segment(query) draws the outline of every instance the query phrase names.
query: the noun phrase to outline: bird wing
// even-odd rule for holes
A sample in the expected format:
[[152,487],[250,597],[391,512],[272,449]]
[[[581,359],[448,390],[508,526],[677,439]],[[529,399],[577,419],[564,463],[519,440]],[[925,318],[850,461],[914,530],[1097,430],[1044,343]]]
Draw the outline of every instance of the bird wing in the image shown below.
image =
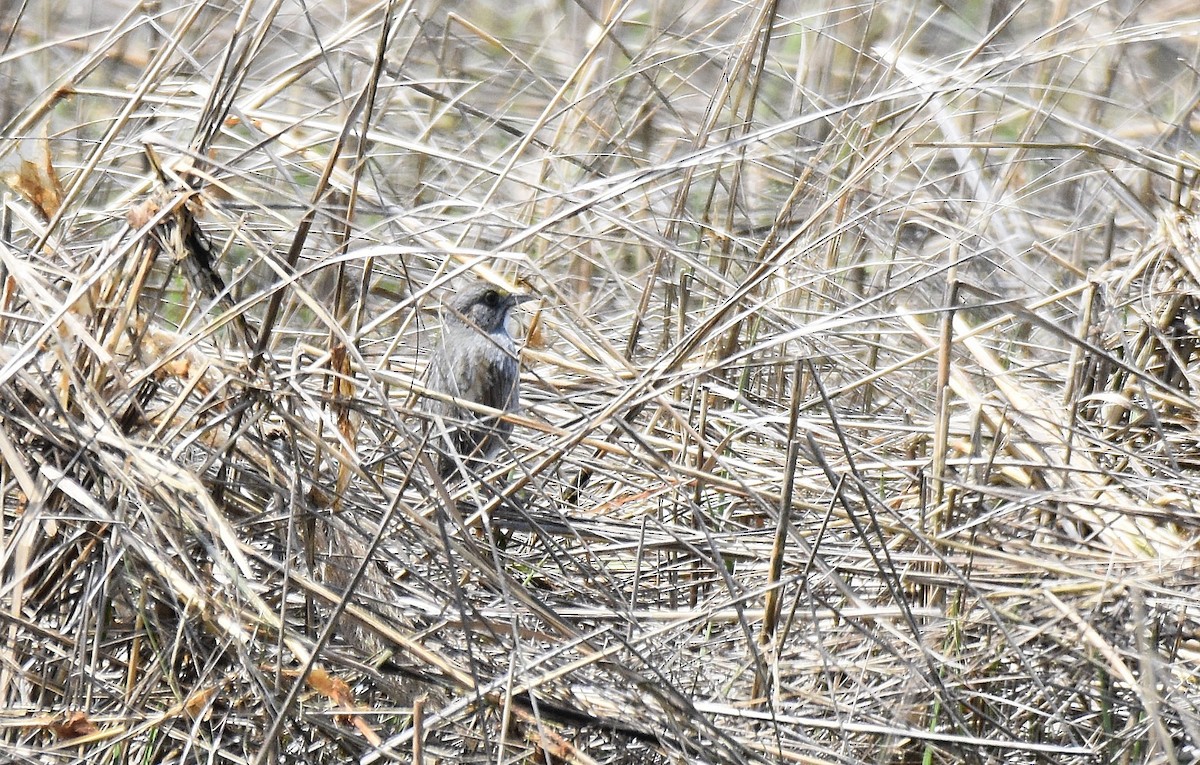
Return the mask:
[[502,411],[515,411],[519,405],[519,392],[517,383],[519,372],[518,364],[515,358],[505,352],[503,355],[493,354],[486,363],[480,365],[484,383],[483,387],[484,395],[480,403]]
[[[449,337],[435,355],[430,366],[427,384],[430,388],[503,411],[513,411],[519,404],[518,380],[519,365],[512,353],[498,344],[478,342],[478,338]],[[461,417],[461,411],[444,412]]]

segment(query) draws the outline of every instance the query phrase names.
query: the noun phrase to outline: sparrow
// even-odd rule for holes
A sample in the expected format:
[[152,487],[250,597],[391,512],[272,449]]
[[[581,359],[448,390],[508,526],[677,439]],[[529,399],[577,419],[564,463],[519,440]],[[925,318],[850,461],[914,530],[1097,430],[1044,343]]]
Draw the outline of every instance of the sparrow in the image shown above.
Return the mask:
[[[516,343],[507,327],[511,309],[535,296],[508,292],[491,284],[473,283],[461,289],[444,301],[443,322],[439,342],[428,364],[427,388],[461,400],[486,406],[507,413],[519,412],[520,406],[519,362]],[[447,428],[435,442],[439,443],[437,464],[440,477],[446,478],[463,468],[473,471],[481,468],[505,448],[513,427],[512,423],[496,415],[481,415],[455,402],[429,398],[426,410],[442,419]]]

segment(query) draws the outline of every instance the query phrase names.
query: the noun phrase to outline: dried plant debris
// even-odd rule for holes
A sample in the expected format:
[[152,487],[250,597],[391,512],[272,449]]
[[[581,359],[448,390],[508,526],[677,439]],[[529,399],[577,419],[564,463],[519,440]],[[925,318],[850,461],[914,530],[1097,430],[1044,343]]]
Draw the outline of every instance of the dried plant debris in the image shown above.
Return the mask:
[[20,160],[18,171],[4,175],[5,183],[24,198],[44,221],[48,221],[56,216],[61,206],[64,194],[62,183],[52,161],[50,143],[47,139],[36,142],[40,152],[36,160]]
[[1081,373],[1079,401],[1080,413],[1103,428],[1107,437],[1141,458],[1150,458],[1175,470],[1200,467],[1200,441],[1196,438],[1200,420],[1196,402],[1200,384],[1200,222],[1192,212],[1162,215],[1155,233],[1140,250],[1115,262],[1100,273],[1091,309],[1092,325],[1089,337],[1096,345]]
[[[165,2],[129,15],[101,3],[46,16],[16,5],[0,45],[0,162],[13,191],[0,200],[0,760],[21,762],[462,763],[1163,763],[1195,761],[1200,730],[1200,516],[1196,508],[1198,224],[1188,190],[1197,171],[1185,106],[1200,92],[1200,67],[1178,65],[1195,46],[1196,20],[1167,4],[1018,4],[998,15],[875,2],[847,8],[703,1],[687,4],[550,4],[533,14],[481,3],[400,14],[395,3],[228,15],[212,4]],[[466,471],[439,472],[427,364],[441,329],[437,297],[466,278],[535,294],[505,325],[520,350],[520,408],[442,407],[442,418],[504,418],[504,444]]]

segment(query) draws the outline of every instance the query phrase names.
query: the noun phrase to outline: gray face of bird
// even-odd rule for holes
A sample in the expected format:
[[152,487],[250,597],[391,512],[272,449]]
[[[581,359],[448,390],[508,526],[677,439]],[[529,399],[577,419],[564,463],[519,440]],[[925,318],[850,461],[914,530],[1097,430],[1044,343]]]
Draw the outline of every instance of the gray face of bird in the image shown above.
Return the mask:
[[478,285],[470,288],[456,296],[450,303],[449,320],[461,322],[467,326],[489,334],[498,333],[506,333],[506,322],[511,309],[519,303],[529,300],[532,296],[520,294],[511,294],[487,285]]

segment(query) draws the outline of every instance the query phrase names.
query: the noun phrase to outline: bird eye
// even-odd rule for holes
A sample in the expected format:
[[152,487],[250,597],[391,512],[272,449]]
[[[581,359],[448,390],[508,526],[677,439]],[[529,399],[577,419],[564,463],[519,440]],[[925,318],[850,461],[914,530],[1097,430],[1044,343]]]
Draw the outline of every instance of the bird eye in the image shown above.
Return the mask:
[[499,294],[493,290],[489,290],[483,294],[483,301],[487,307],[493,308],[497,306],[500,300]]

